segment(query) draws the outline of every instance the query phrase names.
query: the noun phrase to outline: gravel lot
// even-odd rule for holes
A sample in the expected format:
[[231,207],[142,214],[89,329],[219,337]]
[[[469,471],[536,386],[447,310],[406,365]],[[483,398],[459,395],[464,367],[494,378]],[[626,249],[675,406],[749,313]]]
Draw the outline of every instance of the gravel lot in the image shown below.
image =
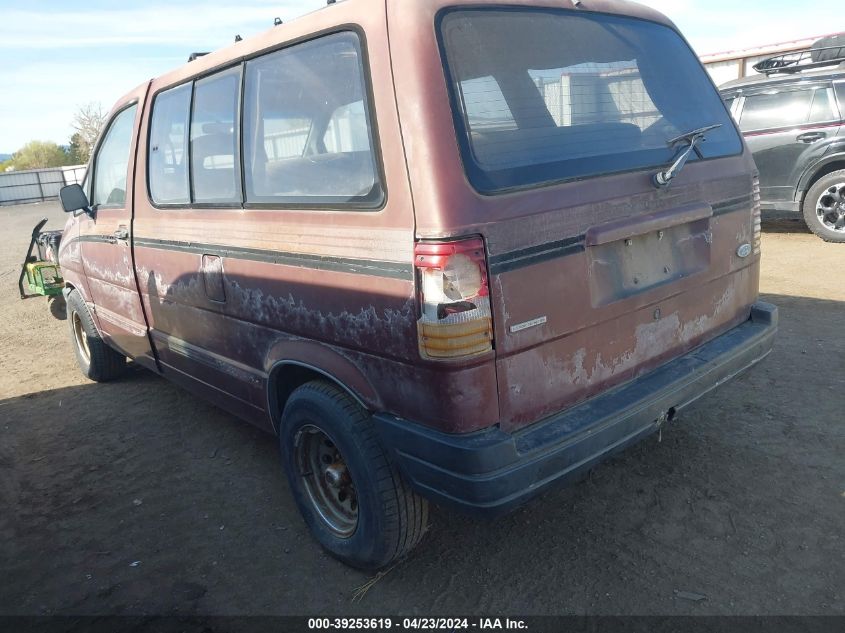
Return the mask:
[[84,380],[74,364],[66,322],[54,321],[42,299],[19,301],[15,283],[31,229],[40,217],[51,217],[49,228],[60,228],[64,218],[54,203],[0,209],[0,511],[0,614],[487,614],[845,614],[845,335],[845,245],[824,244],[792,220],[765,224],[762,293],[781,308],[781,334],[774,353],[753,372],[709,395],[656,438],[596,469],[586,481],[551,493],[493,524],[434,509],[431,531],[414,555],[379,579],[359,601],[354,595],[371,578],[333,561],[314,543],[297,514],[279,466],[274,439],[136,366],[120,381],[99,386]]

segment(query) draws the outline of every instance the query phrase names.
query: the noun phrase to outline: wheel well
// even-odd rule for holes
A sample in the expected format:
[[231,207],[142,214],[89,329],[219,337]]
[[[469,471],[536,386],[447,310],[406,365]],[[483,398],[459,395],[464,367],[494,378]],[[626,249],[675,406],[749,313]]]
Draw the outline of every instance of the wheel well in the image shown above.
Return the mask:
[[291,362],[278,364],[271,372],[268,382],[268,392],[269,404],[273,427],[277,432],[284,408],[290,396],[298,387],[315,380],[321,380],[334,385],[354,398],[363,408],[367,408],[359,396],[345,385],[329,374],[315,368],[297,363]]
[[833,172],[845,169],[845,160],[835,161],[824,166],[817,171],[808,182],[801,196],[801,207],[803,207],[804,200],[808,192],[815,184],[819,180],[825,176]]

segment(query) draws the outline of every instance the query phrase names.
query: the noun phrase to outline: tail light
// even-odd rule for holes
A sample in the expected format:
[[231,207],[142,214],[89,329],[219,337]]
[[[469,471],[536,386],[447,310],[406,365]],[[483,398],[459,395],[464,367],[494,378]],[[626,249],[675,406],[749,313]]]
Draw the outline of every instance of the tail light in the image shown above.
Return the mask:
[[761,201],[759,177],[755,175],[753,178],[752,193],[752,218],[753,240],[753,252],[755,255],[760,254],[761,250]]
[[419,281],[422,314],[418,323],[419,347],[422,357],[432,359],[454,359],[482,354],[493,350],[493,334],[486,260],[483,241],[481,237],[447,242],[420,242],[415,245],[415,264]]

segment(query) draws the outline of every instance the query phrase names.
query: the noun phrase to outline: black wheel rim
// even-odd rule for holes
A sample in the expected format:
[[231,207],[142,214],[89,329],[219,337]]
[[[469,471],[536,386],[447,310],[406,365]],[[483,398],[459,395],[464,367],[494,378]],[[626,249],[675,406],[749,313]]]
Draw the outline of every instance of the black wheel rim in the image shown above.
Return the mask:
[[819,197],[816,207],[816,213],[819,220],[822,225],[829,230],[841,233],[845,233],[845,181],[827,188]]
[[321,520],[331,532],[340,538],[349,538],[354,534],[358,523],[358,500],[355,486],[345,460],[334,442],[324,431],[314,424],[307,424],[300,429],[295,440],[295,452],[297,467],[307,498]]

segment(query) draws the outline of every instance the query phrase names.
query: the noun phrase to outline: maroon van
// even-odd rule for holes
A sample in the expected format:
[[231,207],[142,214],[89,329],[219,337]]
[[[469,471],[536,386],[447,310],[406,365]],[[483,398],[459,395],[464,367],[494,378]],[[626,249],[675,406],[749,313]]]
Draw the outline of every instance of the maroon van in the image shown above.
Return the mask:
[[60,197],[70,216],[59,248],[68,315],[79,365],[88,377],[101,382],[118,376],[129,358],[277,435],[291,492],[315,538],[334,556],[361,568],[381,568],[414,548],[428,526],[428,500],[490,517],[511,509],[548,487],[570,481],[612,454],[663,428],[686,405],[760,361],[771,349],[777,326],[777,308],[758,301],[760,250],[759,196],[753,161],[715,87],[674,24],[652,9],[619,0],[346,0],[194,60],[129,92],[114,108],[93,156],[85,185],[65,188]]

